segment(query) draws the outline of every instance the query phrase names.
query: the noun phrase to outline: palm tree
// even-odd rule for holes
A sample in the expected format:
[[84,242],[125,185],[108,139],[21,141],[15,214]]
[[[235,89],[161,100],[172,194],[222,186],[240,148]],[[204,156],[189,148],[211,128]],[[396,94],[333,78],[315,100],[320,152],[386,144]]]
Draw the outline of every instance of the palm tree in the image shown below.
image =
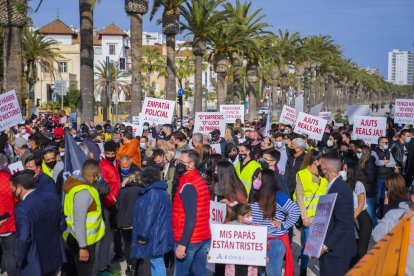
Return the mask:
[[131,43],[131,69],[132,73],[131,82],[132,89],[131,98],[131,116],[137,116],[141,112],[142,106],[142,77],[141,73],[142,67],[142,16],[148,12],[148,8],[149,0],[125,0],[125,10],[130,17]]
[[164,60],[162,58],[159,49],[151,47],[144,47],[143,50],[143,56],[145,57],[142,65],[143,69],[146,73],[145,79],[146,81],[146,95],[147,97],[150,93],[151,79],[151,73],[155,72],[156,71],[162,71],[165,66]]
[[0,25],[3,26],[3,71],[4,75],[3,80],[3,87],[5,91],[13,89],[15,90],[20,106],[22,106],[22,74],[23,70],[22,53],[22,38],[23,28],[27,22],[27,18],[26,16],[28,7],[27,0],[0,0]]
[[[38,65],[44,72],[54,73],[55,70],[53,64],[58,56],[55,46],[57,46],[57,42],[49,39],[45,39],[44,35],[38,33],[25,28],[22,40],[22,46],[23,60],[25,65],[24,72],[25,78],[29,86],[29,98],[34,99],[34,94],[33,88],[37,81],[37,72]],[[31,105],[34,105],[34,100],[33,100]]]
[[176,55],[175,48],[175,36],[179,33],[180,27],[179,23],[180,9],[180,5],[186,0],[154,0],[154,4],[151,13],[150,19],[152,20],[160,7],[163,6],[164,10],[162,16],[162,20],[163,32],[166,36],[167,56],[167,71],[168,75],[166,79],[165,91],[167,100],[176,100],[176,82],[175,59]]
[[[131,95],[131,85],[127,81],[119,80],[122,74],[118,67],[115,66],[114,63],[110,63],[109,68],[109,86],[110,98],[112,99],[114,95],[118,96],[118,91],[123,91],[126,96]],[[95,98],[100,98],[101,102],[105,97],[106,85],[107,83],[106,79],[107,73],[106,66],[105,62],[99,62],[95,67],[96,70],[95,75],[97,78],[94,83],[95,85],[95,89],[94,94]]]
[[189,0],[184,3],[181,8],[181,13],[185,21],[186,22],[181,22],[181,26],[182,30],[187,30],[189,34],[193,34],[192,50],[195,57],[195,85],[194,108],[194,112],[198,112],[202,111],[202,70],[203,56],[205,55],[207,47],[207,38],[208,34],[218,27],[219,22],[224,20],[223,13],[216,11],[217,7],[222,4],[225,0]]

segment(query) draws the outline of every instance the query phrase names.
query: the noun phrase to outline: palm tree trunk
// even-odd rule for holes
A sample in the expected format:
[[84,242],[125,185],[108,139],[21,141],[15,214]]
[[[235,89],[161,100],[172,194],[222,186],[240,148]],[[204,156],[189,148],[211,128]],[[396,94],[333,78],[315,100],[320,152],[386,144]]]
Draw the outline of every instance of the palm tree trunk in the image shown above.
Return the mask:
[[277,105],[279,104],[277,92],[277,79],[273,79],[272,82],[272,94],[271,92],[272,98],[272,112],[271,117],[274,121],[277,117],[277,111],[280,107]]
[[130,17],[131,39],[131,69],[132,73],[131,84],[131,116],[138,116],[142,109],[142,77],[141,73],[142,65],[142,15],[138,14],[131,14]]
[[286,86],[287,80],[287,74],[282,74],[282,104],[287,104],[287,84]]
[[5,26],[3,32],[3,57],[4,55],[3,64],[4,75],[3,84],[4,91],[8,91],[14,89],[20,106],[22,106],[22,76],[23,72],[22,57],[22,27],[10,26]]
[[150,93],[151,79],[151,73],[149,67],[146,71],[146,92],[145,97],[149,97]]
[[168,75],[166,79],[165,89],[166,91],[166,99],[169,100],[173,100],[173,102],[176,98],[176,81],[175,60],[175,55],[176,57],[175,48],[175,35],[166,35],[167,57],[167,73]]
[[237,65],[234,65],[233,68],[233,97],[234,104],[240,104],[241,98],[241,73],[240,75],[241,66]]
[[94,106],[94,60],[93,37],[93,11],[92,0],[79,0],[80,16],[80,83],[81,105],[82,105],[81,112],[82,121],[94,120],[94,108],[90,108]]
[[202,82],[202,67],[203,57],[199,55],[195,55],[195,87],[194,102],[194,106],[193,113],[202,111],[202,99],[203,95]]
[[247,90],[247,94],[249,95],[249,121],[253,121],[256,117],[257,107],[256,86],[256,82],[249,82]]
[[226,104],[226,73],[217,73],[217,111],[219,111],[220,107],[220,105],[222,105]]

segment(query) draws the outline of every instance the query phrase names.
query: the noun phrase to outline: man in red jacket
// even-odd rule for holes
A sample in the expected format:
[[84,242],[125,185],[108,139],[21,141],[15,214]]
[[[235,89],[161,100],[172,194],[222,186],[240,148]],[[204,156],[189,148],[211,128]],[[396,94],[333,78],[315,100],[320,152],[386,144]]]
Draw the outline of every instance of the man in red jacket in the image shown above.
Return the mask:
[[206,275],[206,253],[210,246],[211,234],[209,222],[210,214],[210,196],[207,185],[197,170],[199,163],[199,154],[194,150],[184,150],[181,153],[176,166],[176,172],[178,176],[178,189],[175,195],[173,203],[172,217],[175,246],[176,268],[175,275]]
[[103,203],[104,207],[103,209],[105,224],[105,236],[98,242],[96,250],[96,257],[93,271],[93,275],[97,275],[101,271],[110,271],[109,264],[111,263],[110,254],[110,246],[113,240],[115,225],[111,225],[111,218],[114,211],[116,199],[121,188],[120,177],[118,167],[118,162],[116,161],[117,145],[112,139],[104,143],[104,153],[105,157],[100,161],[100,166],[103,180],[109,184],[109,194],[104,199]]
[[14,209],[16,201],[17,201],[13,195],[12,190],[10,183],[10,173],[7,166],[9,162],[5,154],[0,153],[0,216],[1,216],[7,213],[9,216],[9,218],[0,222],[0,244],[2,248],[2,256],[6,271],[7,275],[14,276],[17,274],[16,254],[16,234],[15,236],[16,229],[15,222]]

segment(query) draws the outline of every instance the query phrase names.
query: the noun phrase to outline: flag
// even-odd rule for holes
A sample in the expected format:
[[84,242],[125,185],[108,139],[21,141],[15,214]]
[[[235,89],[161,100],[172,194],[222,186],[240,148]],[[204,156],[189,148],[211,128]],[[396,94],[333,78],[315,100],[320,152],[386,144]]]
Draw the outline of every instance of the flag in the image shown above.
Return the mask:
[[270,137],[270,114],[268,114],[267,117],[265,130],[264,135],[266,137]]
[[82,167],[87,158],[85,154],[81,149],[69,132],[66,132],[64,136],[65,140],[64,167],[63,179],[66,181],[68,176],[76,177],[81,176],[82,172]]

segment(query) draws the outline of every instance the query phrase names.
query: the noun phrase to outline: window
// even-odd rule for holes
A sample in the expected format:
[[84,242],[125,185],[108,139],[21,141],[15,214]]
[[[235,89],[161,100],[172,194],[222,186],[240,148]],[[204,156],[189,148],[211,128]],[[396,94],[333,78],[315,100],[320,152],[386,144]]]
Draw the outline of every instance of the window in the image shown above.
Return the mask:
[[95,46],[94,49],[94,54],[97,55],[102,55],[102,47],[100,46]]
[[121,71],[125,71],[126,69],[126,59],[124,58],[120,58],[119,63],[119,68]]
[[115,49],[116,47],[115,46],[117,45],[113,44],[109,44],[108,47],[109,45],[109,55],[115,55]]
[[58,65],[58,72],[61,73],[67,73],[67,62],[59,62]]

